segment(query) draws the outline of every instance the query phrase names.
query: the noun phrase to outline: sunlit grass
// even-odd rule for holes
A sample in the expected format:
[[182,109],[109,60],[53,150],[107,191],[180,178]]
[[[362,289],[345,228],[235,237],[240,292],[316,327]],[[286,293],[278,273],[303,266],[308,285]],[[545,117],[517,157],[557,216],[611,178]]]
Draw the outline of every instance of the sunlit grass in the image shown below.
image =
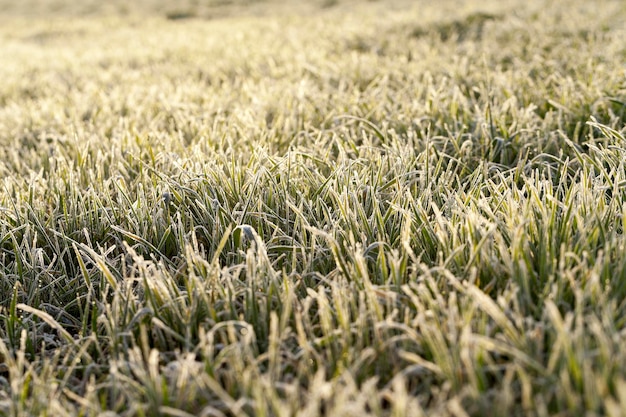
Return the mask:
[[0,28],[0,279],[0,415],[134,415],[204,416],[605,415],[626,414],[626,306],[626,208],[626,85],[625,6],[619,1],[553,3],[516,1],[431,5],[419,1],[341,1],[294,3],[233,2],[181,3],[177,9],[158,1],[103,6],[37,3],[7,6]]

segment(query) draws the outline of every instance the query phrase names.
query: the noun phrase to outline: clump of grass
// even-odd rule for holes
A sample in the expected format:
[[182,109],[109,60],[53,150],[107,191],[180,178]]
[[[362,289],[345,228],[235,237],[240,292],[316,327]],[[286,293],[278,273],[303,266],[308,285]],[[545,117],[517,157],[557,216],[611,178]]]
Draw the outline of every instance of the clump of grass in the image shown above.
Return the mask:
[[10,415],[374,415],[623,415],[625,351],[621,342],[625,319],[625,148],[623,7],[610,1],[568,8],[536,2],[488,2],[458,10],[451,4],[416,8],[406,1],[364,2],[350,15],[340,6],[322,10],[315,1],[306,15],[268,3],[263,18],[189,19],[183,25],[163,19],[161,4],[144,4],[146,16],[101,14],[70,20],[4,20],[0,53],[8,58],[0,70],[0,173],[0,413]]
[[193,18],[197,16],[197,12],[195,10],[191,9],[173,9],[166,12],[165,15],[168,20],[181,20]]

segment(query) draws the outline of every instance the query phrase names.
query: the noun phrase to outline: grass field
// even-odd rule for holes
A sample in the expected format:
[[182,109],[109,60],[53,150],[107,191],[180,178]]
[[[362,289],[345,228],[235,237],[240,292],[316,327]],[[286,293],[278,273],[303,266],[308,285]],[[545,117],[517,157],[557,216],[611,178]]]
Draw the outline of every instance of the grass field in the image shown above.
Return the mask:
[[138,1],[0,0],[0,415],[15,416],[548,416],[624,416],[626,407],[626,3],[618,0],[388,1],[309,0],[300,2],[272,0]]

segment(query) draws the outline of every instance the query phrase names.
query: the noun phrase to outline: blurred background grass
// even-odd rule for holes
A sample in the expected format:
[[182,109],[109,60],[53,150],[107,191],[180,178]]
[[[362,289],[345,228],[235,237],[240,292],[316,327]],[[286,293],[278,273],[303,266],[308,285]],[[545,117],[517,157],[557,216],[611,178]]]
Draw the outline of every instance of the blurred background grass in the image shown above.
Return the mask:
[[134,1],[114,0],[110,1],[88,0],[71,1],[65,0],[25,0],[21,1],[5,0],[0,0],[0,16],[57,17],[64,16],[131,15],[139,14],[152,16],[159,15],[173,20],[191,18],[199,18],[208,19],[235,16],[258,16],[284,14],[304,14],[331,8],[350,8],[366,3],[380,3],[387,7],[409,7],[419,2],[404,0],[389,0],[385,1],[373,0],[183,0],[179,1],[167,0],[142,0]]

